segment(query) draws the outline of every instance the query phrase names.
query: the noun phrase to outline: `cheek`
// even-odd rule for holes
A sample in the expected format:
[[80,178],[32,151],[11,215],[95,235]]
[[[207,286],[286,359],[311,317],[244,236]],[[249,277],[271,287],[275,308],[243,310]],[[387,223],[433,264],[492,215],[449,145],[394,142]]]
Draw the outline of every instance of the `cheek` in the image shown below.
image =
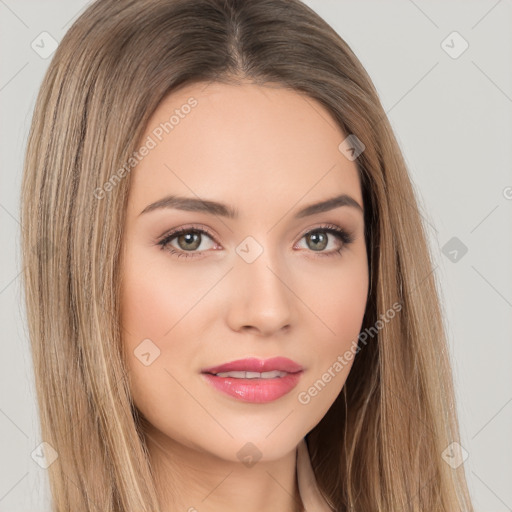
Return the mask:
[[174,265],[160,252],[147,256],[147,249],[133,250],[123,267],[123,279],[121,296],[122,324],[125,334],[129,334],[129,338],[141,340],[145,338],[160,340],[179,329],[181,321],[194,307],[203,295],[208,284],[208,279],[201,278],[199,273],[185,272],[178,266]]
[[[160,418],[165,421],[169,416],[168,412],[176,407],[185,410],[191,401],[183,387],[190,388],[190,381],[194,386],[197,379],[198,356],[201,352],[201,345],[209,337],[205,329],[211,325],[208,320],[215,316],[216,302],[204,299],[209,289],[219,280],[219,276],[212,272],[207,276],[200,272],[185,272],[181,266],[169,262],[162,254],[148,255],[147,251],[134,249],[124,265],[121,298],[122,343],[126,367],[129,372],[133,400],[141,411],[156,422]],[[170,407],[162,407],[162,402],[168,404],[177,404]]]
[[302,283],[303,297],[311,312],[311,320],[305,323],[310,338],[315,340],[315,349],[311,358],[312,364],[297,394],[297,400],[304,414],[308,417],[309,427],[313,428],[321,419],[333,403],[343,387],[356,356],[357,343],[367,303],[369,276],[365,258],[360,255],[355,257],[336,273],[330,270],[316,272],[316,287],[311,287],[311,277]]
[[[150,423],[176,439],[182,439],[182,432],[189,432],[196,419],[201,417],[201,409],[185,390],[190,388],[189,364],[197,350],[194,332],[190,330],[189,313],[200,296],[201,286],[182,273],[172,272],[162,263],[136,257],[136,250],[124,264],[121,294],[121,315],[123,356],[129,374],[130,390],[134,404]],[[180,415],[176,415],[176,411],[181,411]]]
[[[337,269],[318,267],[312,280],[311,272],[303,279],[301,286],[304,301],[317,319],[316,324],[318,331],[319,337],[323,342],[322,346],[327,352],[343,348],[352,341],[356,339],[360,331],[365,310],[366,310],[369,279],[367,263],[363,252],[357,251],[346,258],[344,263]],[[308,327],[314,325],[311,320]]]
[[[148,257],[138,257],[135,249],[129,259],[125,262],[121,292],[121,320],[124,357],[134,385],[134,397],[138,392],[137,388],[149,388],[157,390],[160,385],[171,378],[165,371],[177,361],[186,360],[193,348],[193,333],[189,331],[187,336],[186,327],[189,313],[197,299],[197,285],[177,272],[173,272],[160,261],[149,261]],[[185,337],[187,343],[182,342]]]

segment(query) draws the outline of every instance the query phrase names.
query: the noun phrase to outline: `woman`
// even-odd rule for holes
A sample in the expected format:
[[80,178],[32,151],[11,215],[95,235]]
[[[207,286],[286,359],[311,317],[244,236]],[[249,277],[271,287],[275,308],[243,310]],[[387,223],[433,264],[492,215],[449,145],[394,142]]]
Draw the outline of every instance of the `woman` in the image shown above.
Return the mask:
[[[351,49],[323,20],[298,0],[164,0],[132,1],[96,0],[73,25],[60,44],[41,87],[29,138],[22,187],[22,213],[26,300],[44,439],[59,455],[48,468],[55,511],[279,510],[284,511],[472,511],[462,465],[452,468],[441,455],[459,439],[449,359],[428,246],[406,166],[373,84]],[[29,253],[37,242],[38,254]]]

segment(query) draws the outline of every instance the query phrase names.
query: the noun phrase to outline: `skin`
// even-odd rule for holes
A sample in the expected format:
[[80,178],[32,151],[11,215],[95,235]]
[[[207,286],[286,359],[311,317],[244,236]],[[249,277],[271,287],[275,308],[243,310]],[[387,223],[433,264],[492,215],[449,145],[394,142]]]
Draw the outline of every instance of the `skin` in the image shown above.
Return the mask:
[[[196,83],[169,94],[153,114],[143,140],[193,96],[198,102],[132,171],[123,247],[121,304],[124,351],[134,403],[150,424],[146,436],[163,510],[264,512],[301,510],[295,472],[296,448],[301,439],[320,421],[341,391],[351,366],[351,361],[307,404],[300,403],[297,396],[311,387],[358,338],[366,305],[369,281],[363,212],[347,205],[297,220],[294,215],[300,208],[344,193],[351,196],[364,208],[356,163],[346,158],[337,147],[346,137],[329,114],[317,101],[286,88],[245,83],[238,85]],[[246,403],[215,390],[200,373],[203,368],[247,357],[267,358],[277,356],[289,357],[305,368],[297,387],[281,398],[265,404]],[[164,208],[141,214],[145,207],[169,194],[219,201],[239,210],[237,220],[207,213]],[[201,235],[201,245],[175,237],[168,247],[193,257],[177,257],[156,243],[171,229],[190,226],[208,229],[215,236]],[[354,241],[346,246],[335,235],[324,232],[320,242],[303,235],[329,222],[352,233]],[[250,264],[235,250],[250,235],[264,251]],[[247,467],[236,455],[247,442],[253,443],[262,454],[257,464]],[[148,350],[154,355],[157,346],[161,353],[147,366],[133,353],[144,339],[152,340]]]

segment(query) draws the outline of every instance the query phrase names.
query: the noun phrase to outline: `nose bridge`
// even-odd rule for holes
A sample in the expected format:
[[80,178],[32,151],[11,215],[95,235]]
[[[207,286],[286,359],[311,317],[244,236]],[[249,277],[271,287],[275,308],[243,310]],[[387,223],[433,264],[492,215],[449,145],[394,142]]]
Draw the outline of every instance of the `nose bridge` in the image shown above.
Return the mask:
[[278,252],[270,249],[252,237],[246,237],[235,250],[237,254],[232,277],[234,284],[233,298],[230,319],[235,329],[251,326],[263,332],[269,333],[288,325],[291,321],[293,296],[287,284],[288,277],[283,259]]

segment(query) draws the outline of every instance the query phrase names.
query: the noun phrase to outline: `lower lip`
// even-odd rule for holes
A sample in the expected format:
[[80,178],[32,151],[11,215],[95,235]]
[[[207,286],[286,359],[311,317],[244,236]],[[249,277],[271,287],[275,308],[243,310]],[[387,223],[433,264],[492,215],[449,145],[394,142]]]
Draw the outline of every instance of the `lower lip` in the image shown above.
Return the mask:
[[298,383],[302,374],[302,372],[290,373],[283,377],[271,379],[264,379],[260,378],[252,379],[245,379],[225,377],[220,377],[210,374],[203,374],[208,382],[219,391],[238,399],[246,402],[257,403],[265,403],[273,401],[283,396],[291,391]]

